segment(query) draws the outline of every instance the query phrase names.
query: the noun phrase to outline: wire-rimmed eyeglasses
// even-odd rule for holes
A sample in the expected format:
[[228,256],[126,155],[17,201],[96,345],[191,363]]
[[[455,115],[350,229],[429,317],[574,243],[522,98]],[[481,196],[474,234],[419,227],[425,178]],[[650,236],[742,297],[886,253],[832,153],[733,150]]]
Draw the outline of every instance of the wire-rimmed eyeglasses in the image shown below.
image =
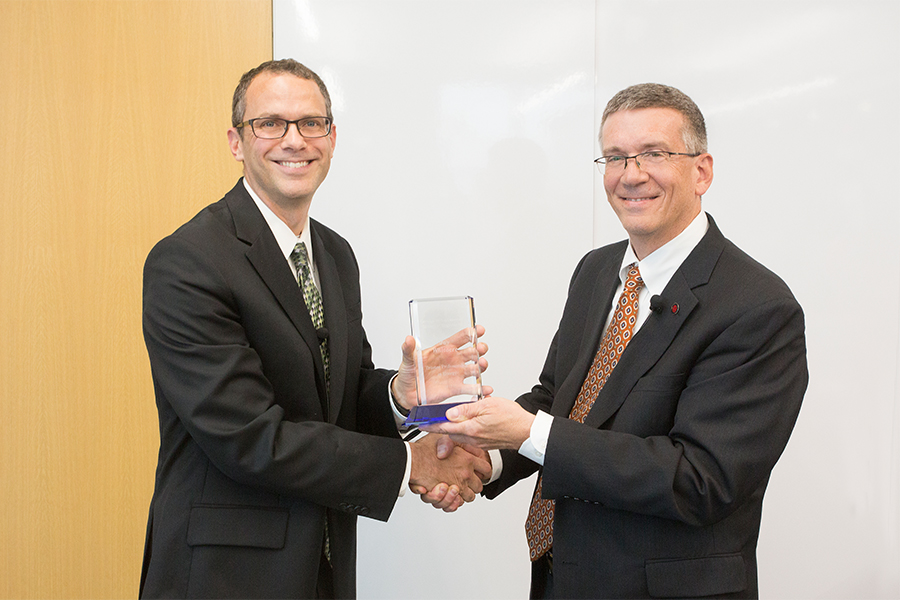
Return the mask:
[[615,155],[609,156],[603,156],[594,160],[601,174],[615,174],[624,172],[627,167],[627,160],[634,159],[636,165],[640,168],[647,166],[651,167],[660,165],[667,162],[671,156],[684,156],[695,157],[700,156],[700,153],[691,153],[673,152],[657,150],[643,152],[632,156]]

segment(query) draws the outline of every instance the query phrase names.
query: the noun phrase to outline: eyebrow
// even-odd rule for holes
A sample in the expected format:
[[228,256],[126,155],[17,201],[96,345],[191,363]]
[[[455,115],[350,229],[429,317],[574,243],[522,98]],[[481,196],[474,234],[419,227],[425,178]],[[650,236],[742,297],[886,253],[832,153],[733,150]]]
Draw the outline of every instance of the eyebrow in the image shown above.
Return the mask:
[[[647,143],[641,146],[637,153],[640,153],[655,149],[666,151],[667,145],[659,142],[654,142],[652,143]],[[620,155],[626,155],[626,152],[617,146],[614,146],[610,148],[603,149],[603,153],[605,156]]]
[[[256,119],[261,118],[278,119],[288,121],[292,120],[280,114],[276,113],[264,113],[259,116],[253,118]],[[300,117],[296,120],[301,120],[313,118],[328,118],[323,115],[305,115]]]

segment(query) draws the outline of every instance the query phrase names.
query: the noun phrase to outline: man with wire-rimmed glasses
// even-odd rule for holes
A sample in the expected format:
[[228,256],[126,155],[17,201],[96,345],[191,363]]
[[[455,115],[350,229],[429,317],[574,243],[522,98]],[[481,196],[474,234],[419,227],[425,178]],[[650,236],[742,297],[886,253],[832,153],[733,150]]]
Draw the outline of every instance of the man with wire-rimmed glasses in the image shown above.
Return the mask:
[[764,494],[771,471],[789,440],[808,381],[803,312],[783,281],[729,242],[700,205],[714,175],[703,116],[693,101],[675,87],[641,83],[613,96],[603,114],[599,138],[602,156],[596,159],[609,202],[628,234],[628,239],[590,252],[580,262],[572,278],[566,306],[537,385],[515,402],[496,397],[448,410],[450,422],[432,429],[449,433],[454,440],[501,451],[500,478],[484,487],[490,498],[537,471],[539,476],[525,525],[532,563],[532,598],[758,598],[756,550]]

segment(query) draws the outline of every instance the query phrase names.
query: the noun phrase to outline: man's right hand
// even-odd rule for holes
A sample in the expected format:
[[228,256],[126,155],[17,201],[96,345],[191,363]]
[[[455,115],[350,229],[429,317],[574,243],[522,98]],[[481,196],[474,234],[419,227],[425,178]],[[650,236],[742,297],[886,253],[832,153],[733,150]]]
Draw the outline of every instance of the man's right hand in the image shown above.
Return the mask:
[[[481,453],[474,454],[461,447],[454,446],[447,456],[449,446],[445,443],[438,448],[438,443],[443,436],[429,435],[422,440],[410,445],[412,457],[410,488],[421,496],[423,492],[433,495],[435,499],[441,498],[445,506],[440,506],[428,500],[423,494],[423,499],[450,513],[463,503],[454,499],[453,492],[455,487],[458,491],[458,498],[470,503],[482,489],[482,480],[488,480],[492,471],[491,465],[485,454]],[[447,490],[446,494],[441,493],[444,485]]]

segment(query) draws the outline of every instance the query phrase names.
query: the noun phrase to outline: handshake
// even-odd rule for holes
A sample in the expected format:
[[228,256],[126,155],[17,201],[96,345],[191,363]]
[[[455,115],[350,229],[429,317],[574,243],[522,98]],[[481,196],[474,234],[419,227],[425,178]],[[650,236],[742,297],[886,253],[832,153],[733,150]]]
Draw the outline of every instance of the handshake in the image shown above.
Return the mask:
[[471,502],[482,489],[483,484],[490,480],[492,472],[491,460],[486,452],[470,445],[457,445],[447,435],[431,434],[410,445],[412,452],[412,462],[409,488],[424,501],[446,512],[454,512],[466,502]]

